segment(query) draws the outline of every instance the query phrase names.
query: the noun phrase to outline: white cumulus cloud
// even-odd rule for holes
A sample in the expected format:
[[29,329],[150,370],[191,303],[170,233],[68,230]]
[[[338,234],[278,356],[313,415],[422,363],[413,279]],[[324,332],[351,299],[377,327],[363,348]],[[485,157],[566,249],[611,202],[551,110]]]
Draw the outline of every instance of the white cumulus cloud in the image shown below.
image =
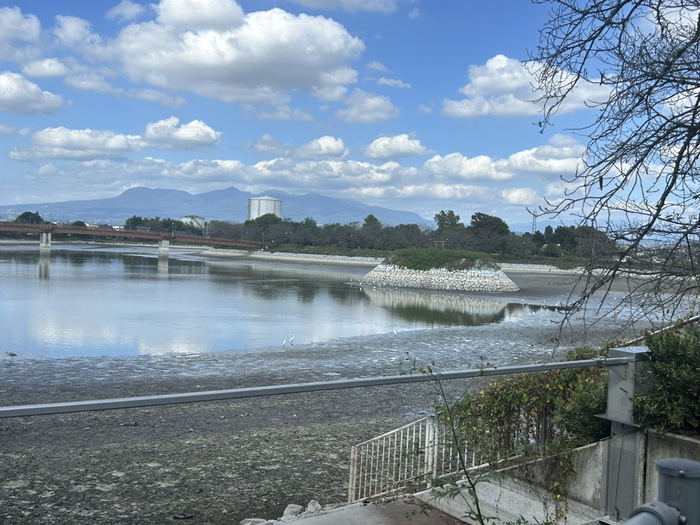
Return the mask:
[[34,45],[38,44],[40,38],[41,26],[37,17],[33,15],[24,15],[19,7],[4,7],[0,9],[0,59],[17,60],[21,60],[26,56],[32,54]]
[[51,77],[64,76],[69,73],[69,68],[60,60],[56,58],[47,58],[41,60],[33,61],[25,65],[22,69],[22,71],[25,75],[35,77]]
[[508,166],[512,171],[566,174],[572,175],[582,161],[585,150],[585,146],[571,137],[563,135],[554,135],[548,144],[517,152],[508,157]]
[[111,9],[107,13],[107,18],[115,19],[121,21],[128,21],[137,18],[145,12],[145,7],[130,0],[122,0],[119,4]]
[[[302,90],[312,94],[318,90],[328,90],[356,80],[356,74],[347,66],[364,51],[364,45],[360,39],[349,34],[342,25],[328,18],[303,14],[295,15],[278,8],[250,13],[240,17],[238,4],[227,0],[199,0],[195,3],[178,0],[169,0],[160,4],[158,21],[130,25],[121,32],[115,42],[115,47],[126,70],[132,79],[146,82],[158,88],[185,89],[202,96],[229,102],[248,102],[278,105],[285,104],[291,91]],[[185,15],[191,8],[181,11],[175,8],[183,3],[199,7],[199,12],[191,18]],[[229,24],[220,24],[221,19],[229,20]],[[195,29],[185,30],[193,25]]]
[[376,139],[364,149],[364,153],[368,158],[381,159],[427,155],[433,152],[424,147],[418,139],[412,138],[407,134],[400,134],[398,135],[381,137]]
[[349,154],[349,150],[345,145],[342,139],[329,136],[322,136],[299,148],[296,152],[296,156],[303,158],[345,158]]
[[222,133],[216,131],[200,120],[194,120],[186,124],[180,125],[179,120],[175,117],[171,117],[154,123],[148,123],[144,137],[145,141],[151,146],[166,149],[198,149],[212,146],[220,140]]
[[346,122],[361,123],[366,123],[381,122],[392,118],[396,118],[399,114],[399,109],[395,107],[388,97],[372,94],[359,89],[355,89],[345,102],[348,107],[347,109],[336,112],[336,116],[341,120]]
[[42,90],[38,85],[31,82],[26,79],[20,74],[7,71],[0,73],[0,111],[18,114],[25,114],[42,113],[49,114],[54,112],[58,109],[63,106],[63,100],[61,96]]
[[446,178],[450,178],[487,181],[492,180],[506,180],[513,177],[512,173],[504,169],[503,163],[495,162],[489,157],[484,155],[480,155],[475,157],[467,157],[459,153],[452,153],[444,156],[436,155],[424,163],[423,168],[429,173],[433,175]]
[[220,140],[221,134],[198,119],[181,125],[175,116],[160,121],[148,124],[143,135],[130,135],[117,133],[111,130],[71,129],[64,127],[47,128],[33,134],[31,146],[14,149],[10,155],[14,160],[29,160],[40,158],[83,160],[118,157],[140,151],[144,148],[194,150],[213,146]]
[[392,87],[403,88],[410,88],[411,85],[402,81],[398,79],[393,79],[382,77],[377,80],[378,84]]
[[142,143],[140,137],[115,133],[107,130],[78,129],[70,129],[62,127],[48,128],[35,133],[32,138],[32,145],[30,149],[14,150],[10,155],[19,160],[28,160],[34,157],[62,159],[92,159],[98,157],[110,157],[119,156],[140,149]]
[[534,204],[540,201],[541,196],[531,188],[509,188],[501,191],[501,195],[507,204],[514,205],[521,205],[525,206]]
[[237,3],[231,0],[162,0],[157,7],[159,22],[167,26],[191,29],[220,29],[224,30],[239,26],[243,22],[244,16],[243,11]]
[[[467,97],[460,100],[445,99],[443,103],[443,115],[459,118],[474,118],[492,115],[501,117],[530,116],[538,115],[542,108],[542,103],[535,101],[542,95],[533,88],[536,84],[536,79],[533,73],[539,66],[535,63],[525,64],[518,60],[499,54],[488,60],[484,65],[469,67],[469,83],[462,87],[459,91]],[[582,80],[579,85],[569,96],[560,109],[560,113],[564,113],[584,109],[587,101],[594,100],[598,101],[607,99],[607,88],[595,85]]]

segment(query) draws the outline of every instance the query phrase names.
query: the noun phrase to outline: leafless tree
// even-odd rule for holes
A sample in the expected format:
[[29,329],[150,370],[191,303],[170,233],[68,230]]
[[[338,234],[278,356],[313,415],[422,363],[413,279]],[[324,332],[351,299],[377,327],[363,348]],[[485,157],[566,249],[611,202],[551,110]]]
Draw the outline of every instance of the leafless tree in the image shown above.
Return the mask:
[[612,309],[612,315],[623,310],[635,321],[643,317],[665,324],[690,314],[698,288],[700,217],[700,177],[698,161],[700,149],[700,0],[533,0],[539,4],[550,4],[549,22],[541,29],[540,42],[531,62],[544,105],[541,128],[546,128],[571,100],[585,92],[595,92],[600,99],[586,98],[595,116],[587,127],[574,130],[587,138],[587,149],[580,169],[567,180],[569,190],[564,200],[547,204],[544,211],[555,216],[566,213],[575,213],[582,223],[604,231],[615,241],[616,250],[591,253],[590,266],[571,302],[576,309],[591,307],[594,294],[610,303],[621,280],[627,284],[629,295]]

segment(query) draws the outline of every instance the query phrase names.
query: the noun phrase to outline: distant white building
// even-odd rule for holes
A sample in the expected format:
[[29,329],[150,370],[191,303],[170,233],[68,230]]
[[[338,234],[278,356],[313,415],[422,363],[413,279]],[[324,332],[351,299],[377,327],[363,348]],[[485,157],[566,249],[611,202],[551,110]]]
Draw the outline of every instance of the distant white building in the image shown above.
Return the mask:
[[198,216],[190,215],[180,217],[180,221],[186,224],[189,224],[204,230],[206,226],[206,222],[205,218]]
[[263,196],[261,197],[257,197],[249,198],[248,201],[247,220],[253,220],[267,214],[273,214],[282,219],[282,200],[267,196]]

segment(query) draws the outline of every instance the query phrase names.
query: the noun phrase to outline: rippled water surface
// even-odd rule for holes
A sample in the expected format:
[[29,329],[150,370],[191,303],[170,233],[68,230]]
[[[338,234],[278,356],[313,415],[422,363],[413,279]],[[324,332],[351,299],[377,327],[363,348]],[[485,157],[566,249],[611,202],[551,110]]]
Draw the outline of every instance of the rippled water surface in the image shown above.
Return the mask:
[[26,357],[112,356],[141,354],[196,353],[325,342],[333,339],[454,326],[468,326],[497,323],[532,314],[543,307],[456,295],[361,287],[359,281],[368,268],[351,268],[340,271],[308,271],[304,266],[264,265],[247,260],[209,261],[197,256],[197,251],[172,249],[169,262],[159,261],[153,247],[119,249],[76,245],[53,249],[49,257],[40,256],[36,247],[17,249],[5,246],[0,252],[0,350],[12,349]]

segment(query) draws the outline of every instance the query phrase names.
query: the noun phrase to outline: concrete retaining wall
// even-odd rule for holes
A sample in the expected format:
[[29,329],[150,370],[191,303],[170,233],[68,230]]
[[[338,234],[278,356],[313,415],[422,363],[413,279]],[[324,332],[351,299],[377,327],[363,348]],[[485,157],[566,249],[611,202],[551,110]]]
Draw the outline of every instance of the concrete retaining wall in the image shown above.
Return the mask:
[[[610,452],[611,441],[623,437],[615,437],[576,449],[573,459],[575,476],[566,481],[567,497],[563,500],[554,499],[550,491],[551,482],[547,473],[551,471],[550,459],[543,459],[511,467],[488,475],[489,482],[479,483],[477,490],[484,515],[497,516],[504,523],[517,520],[521,516],[532,522],[545,522],[557,517],[563,512],[567,523],[574,525],[592,522],[606,514],[605,487],[608,461],[615,461]],[[660,434],[652,429],[640,430],[646,438],[645,454],[640,458],[640,467],[646,473],[638,490],[643,500],[636,502],[635,507],[656,498],[658,491],[658,475],[655,464],[661,459],[673,457],[697,460],[700,456],[700,440],[672,434]],[[415,495],[420,499],[456,517],[463,517],[468,509],[467,503],[472,501],[465,490],[462,498],[438,497],[429,490]]]
[[362,283],[370,285],[455,291],[477,291],[496,292],[515,291],[519,289],[511,279],[507,277],[503,271],[497,268],[488,267],[477,263],[473,269],[452,271],[443,268],[424,271],[412,270],[388,264],[381,264],[372,270],[363,278]]

